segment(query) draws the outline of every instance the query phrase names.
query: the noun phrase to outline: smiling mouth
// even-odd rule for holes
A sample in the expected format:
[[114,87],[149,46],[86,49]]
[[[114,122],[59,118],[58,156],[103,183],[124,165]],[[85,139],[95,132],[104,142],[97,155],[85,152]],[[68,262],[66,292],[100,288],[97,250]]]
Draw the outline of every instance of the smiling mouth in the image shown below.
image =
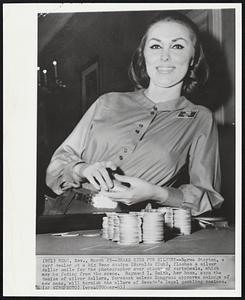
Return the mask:
[[159,73],[166,74],[171,72],[176,68],[174,67],[163,67],[159,66],[161,67],[156,67],[156,68]]

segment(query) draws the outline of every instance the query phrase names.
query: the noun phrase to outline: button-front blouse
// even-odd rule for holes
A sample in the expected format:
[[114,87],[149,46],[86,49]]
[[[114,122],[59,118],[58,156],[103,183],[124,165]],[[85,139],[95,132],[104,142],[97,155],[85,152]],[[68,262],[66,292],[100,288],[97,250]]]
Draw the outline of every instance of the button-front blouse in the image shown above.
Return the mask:
[[[68,137],[55,152],[48,167],[46,181],[48,185],[58,194],[62,193],[65,188],[69,188],[71,183],[79,180],[72,170],[77,163],[86,163],[90,164],[100,161],[113,161],[122,171],[126,175],[141,178],[151,183],[168,188],[170,198],[181,199],[183,205],[192,208],[192,214],[196,215],[220,206],[223,201],[223,197],[219,194],[220,182],[220,166],[217,128],[212,113],[205,107],[193,104],[183,96],[177,99],[165,102],[155,103],[145,96],[143,90],[133,92],[123,93],[110,93],[103,95],[94,102]],[[179,177],[187,165],[189,173],[189,182],[176,187]]]

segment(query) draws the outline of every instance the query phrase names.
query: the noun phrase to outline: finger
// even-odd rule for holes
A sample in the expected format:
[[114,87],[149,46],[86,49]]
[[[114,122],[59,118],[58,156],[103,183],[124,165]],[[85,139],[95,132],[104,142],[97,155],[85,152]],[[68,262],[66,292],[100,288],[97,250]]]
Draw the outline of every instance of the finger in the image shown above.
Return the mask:
[[128,190],[129,188],[124,185],[123,185],[118,181],[114,181],[113,184],[114,182],[114,186],[111,190],[111,191],[116,192],[124,192]]
[[106,190],[108,190],[108,187],[105,181],[104,180],[104,179],[101,174],[99,170],[95,170],[93,173],[93,177],[97,180],[101,188],[101,189]]
[[96,188],[94,189],[100,190],[101,189],[99,184],[97,183],[92,175],[88,175],[90,176],[87,176],[88,181]]
[[114,176],[118,181],[127,183],[131,183],[133,179],[133,177],[131,177],[123,175],[115,174]]
[[109,189],[113,187],[114,184],[113,183],[106,169],[102,167],[99,169],[99,171],[101,174],[106,184]]
[[117,169],[117,165],[112,161],[107,161],[106,164],[106,168],[110,168],[112,170],[116,170]]

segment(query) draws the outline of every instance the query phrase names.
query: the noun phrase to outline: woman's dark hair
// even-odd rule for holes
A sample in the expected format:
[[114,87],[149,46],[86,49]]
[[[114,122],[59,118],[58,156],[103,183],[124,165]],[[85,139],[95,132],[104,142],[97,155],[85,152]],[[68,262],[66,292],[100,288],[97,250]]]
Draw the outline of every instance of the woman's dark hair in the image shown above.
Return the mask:
[[163,11],[154,17],[149,24],[145,33],[141,40],[141,41],[132,58],[129,70],[129,76],[130,78],[138,89],[147,88],[149,84],[150,79],[147,73],[146,68],[144,54],[144,49],[147,36],[150,27],[154,24],[163,21],[173,21],[184,25],[194,34],[195,38],[195,42],[194,46],[195,50],[192,66],[190,66],[188,71],[184,79],[182,90],[182,95],[192,95],[200,86],[204,85],[208,78],[209,73],[209,69],[205,58],[200,40],[199,33],[197,26],[187,17],[179,12],[169,11]]

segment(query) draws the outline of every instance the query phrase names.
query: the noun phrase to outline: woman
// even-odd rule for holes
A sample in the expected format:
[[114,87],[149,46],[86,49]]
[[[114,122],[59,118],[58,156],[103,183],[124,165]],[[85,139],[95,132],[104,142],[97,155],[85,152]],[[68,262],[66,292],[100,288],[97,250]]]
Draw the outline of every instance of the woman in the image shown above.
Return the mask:
[[[90,108],[70,135],[55,152],[48,167],[46,181],[48,185],[55,193],[59,194],[72,187],[77,187],[87,181],[96,189],[113,200],[129,205],[139,203],[146,200],[150,200],[160,205],[191,208],[192,215],[197,215],[219,207],[223,201],[222,196],[218,193],[220,185],[220,169],[217,128],[211,112],[202,106],[195,105],[186,98],[194,92],[196,88],[206,81],[208,74],[208,70],[195,25],[187,18],[177,13],[164,12],[151,22],[133,58],[130,68],[130,74],[137,88],[135,92],[119,93],[109,93],[101,96]],[[189,173],[189,182],[181,183],[182,174],[187,166]],[[117,181],[121,183],[121,189],[113,189]]]

